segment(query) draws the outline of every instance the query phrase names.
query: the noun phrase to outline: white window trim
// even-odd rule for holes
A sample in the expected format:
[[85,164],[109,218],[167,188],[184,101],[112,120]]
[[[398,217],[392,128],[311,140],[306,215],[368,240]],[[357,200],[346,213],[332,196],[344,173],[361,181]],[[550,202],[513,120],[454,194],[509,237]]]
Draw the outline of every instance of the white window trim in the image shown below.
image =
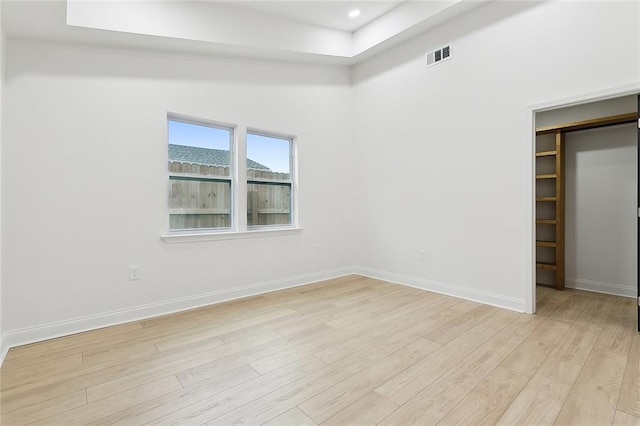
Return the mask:
[[294,235],[301,232],[303,228],[290,226],[285,228],[279,225],[272,228],[262,227],[245,231],[225,230],[227,231],[203,232],[174,232],[170,234],[161,235],[161,239],[167,243],[178,243],[199,242],[225,240],[255,238]]

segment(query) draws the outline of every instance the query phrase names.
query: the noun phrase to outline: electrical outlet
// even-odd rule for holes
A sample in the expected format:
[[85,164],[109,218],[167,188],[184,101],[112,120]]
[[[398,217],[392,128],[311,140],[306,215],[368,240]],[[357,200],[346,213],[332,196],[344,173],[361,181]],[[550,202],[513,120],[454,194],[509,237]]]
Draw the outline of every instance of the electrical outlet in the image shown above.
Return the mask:
[[318,243],[318,245],[316,245],[315,250],[315,254],[318,255],[321,253],[321,247]]
[[426,262],[426,254],[425,250],[419,250],[418,257],[421,262]]
[[136,265],[131,265],[129,268],[129,279],[130,281],[139,280],[140,278],[140,266]]

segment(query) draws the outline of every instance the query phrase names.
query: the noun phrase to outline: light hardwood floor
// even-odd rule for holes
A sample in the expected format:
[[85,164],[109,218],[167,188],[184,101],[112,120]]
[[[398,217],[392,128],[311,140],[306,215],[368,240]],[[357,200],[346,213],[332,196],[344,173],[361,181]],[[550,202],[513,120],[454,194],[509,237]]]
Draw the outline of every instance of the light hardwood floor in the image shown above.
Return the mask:
[[212,425],[242,423],[275,425],[460,424],[640,425],[640,334],[635,332],[635,300],[577,291],[538,288],[538,315],[527,315],[358,276],[349,276],[338,279],[11,349],[0,371],[0,418],[2,425],[171,424]]

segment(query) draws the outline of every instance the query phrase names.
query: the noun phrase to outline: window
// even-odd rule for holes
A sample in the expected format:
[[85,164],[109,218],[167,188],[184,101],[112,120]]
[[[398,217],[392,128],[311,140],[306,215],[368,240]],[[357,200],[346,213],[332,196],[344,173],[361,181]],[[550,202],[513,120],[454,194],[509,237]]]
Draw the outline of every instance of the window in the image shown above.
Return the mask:
[[168,225],[170,233],[165,241],[188,241],[193,236],[198,239],[224,239],[241,237],[245,235],[259,236],[264,233],[251,231],[261,230],[278,233],[297,232],[294,207],[295,185],[294,137],[253,130],[203,119],[192,118],[169,113],[168,118]]
[[213,123],[182,118],[169,115],[168,120],[168,159],[169,181],[169,230],[223,229],[232,227],[232,156],[233,128],[217,125]]
[[289,225],[293,223],[293,139],[254,131],[248,131],[246,140],[247,160],[247,227],[253,227],[273,225]]

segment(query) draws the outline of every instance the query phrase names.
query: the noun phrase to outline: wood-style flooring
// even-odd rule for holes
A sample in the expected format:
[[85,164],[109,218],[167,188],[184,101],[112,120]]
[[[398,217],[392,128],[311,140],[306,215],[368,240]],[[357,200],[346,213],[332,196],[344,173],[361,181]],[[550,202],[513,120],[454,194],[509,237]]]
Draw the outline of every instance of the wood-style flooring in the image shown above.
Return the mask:
[[165,424],[222,425],[238,423],[276,425],[397,425],[406,424],[479,425],[490,424],[513,425],[640,425],[640,335],[635,330],[635,300],[579,291],[538,288],[538,315],[528,315],[363,277],[349,276],[337,279],[11,349],[0,371],[0,420],[3,425]]

